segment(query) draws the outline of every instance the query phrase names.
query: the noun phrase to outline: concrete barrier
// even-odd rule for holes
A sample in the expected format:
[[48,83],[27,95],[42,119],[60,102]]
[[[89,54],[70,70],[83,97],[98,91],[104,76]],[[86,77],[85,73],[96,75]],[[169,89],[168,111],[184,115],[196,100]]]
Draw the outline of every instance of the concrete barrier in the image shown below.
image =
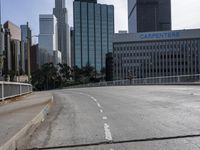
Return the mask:
[[23,148],[26,144],[35,130],[40,124],[42,122],[46,119],[45,118],[49,112],[53,104],[53,95],[52,97],[48,102],[48,103],[36,117],[32,120],[22,129],[14,136],[8,141],[3,145],[0,148],[0,150],[16,150],[23,149]]

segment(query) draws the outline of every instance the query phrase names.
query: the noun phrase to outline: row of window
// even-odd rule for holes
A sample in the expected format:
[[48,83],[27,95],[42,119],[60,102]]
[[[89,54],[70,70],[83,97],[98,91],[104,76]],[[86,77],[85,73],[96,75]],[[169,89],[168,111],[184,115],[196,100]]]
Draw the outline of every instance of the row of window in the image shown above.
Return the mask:
[[177,42],[176,41],[165,43],[160,42],[144,43],[146,42],[141,43],[125,44],[115,44],[114,49],[115,50],[119,51],[130,50],[144,50],[161,49],[174,49],[172,48],[180,49],[189,48],[193,49],[197,49],[199,47],[198,40],[189,40],[185,41]]

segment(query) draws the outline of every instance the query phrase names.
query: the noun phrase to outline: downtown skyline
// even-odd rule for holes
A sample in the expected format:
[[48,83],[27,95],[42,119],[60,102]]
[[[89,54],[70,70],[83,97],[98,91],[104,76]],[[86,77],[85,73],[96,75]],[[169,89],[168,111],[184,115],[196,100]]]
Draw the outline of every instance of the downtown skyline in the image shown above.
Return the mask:
[[[36,0],[32,1],[30,6],[27,4],[30,4],[30,1],[21,0],[20,2],[17,0],[2,0],[2,21],[3,23],[8,20],[14,22],[18,25],[22,24],[27,21],[29,21],[33,34],[37,34],[39,33],[38,29],[39,29],[38,15],[41,14],[48,13],[52,13],[52,8],[54,8],[54,0]],[[199,16],[198,11],[200,8],[200,2],[197,0],[191,0],[190,2],[187,0],[172,0],[172,28],[173,30],[178,29],[183,29],[200,28],[200,14]],[[118,32],[118,30],[128,30],[128,20],[127,13],[128,15],[127,8],[127,1],[123,0],[114,0],[116,1],[110,0],[100,0],[97,2],[104,4],[113,4],[115,7],[115,32]],[[66,2],[66,6],[68,10],[69,16],[69,25],[73,27],[73,0],[67,0]],[[23,3],[25,7],[21,7],[21,9],[19,10],[15,8],[19,8]],[[186,12],[184,9],[187,5],[187,9],[189,13],[186,14]],[[13,17],[16,15],[20,16],[22,17]]]

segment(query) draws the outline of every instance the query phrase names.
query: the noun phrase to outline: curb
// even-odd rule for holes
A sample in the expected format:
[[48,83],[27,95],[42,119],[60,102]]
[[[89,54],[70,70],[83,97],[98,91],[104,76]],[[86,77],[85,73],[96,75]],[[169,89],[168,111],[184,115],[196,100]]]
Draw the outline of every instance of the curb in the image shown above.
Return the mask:
[[22,149],[26,142],[28,141],[32,134],[39,125],[44,121],[46,116],[47,116],[49,112],[52,107],[53,103],[53,95],[52,97],[48,103],[36,117],[25,125],[25,127],[23,128],[9,140],[3,145],[0,148],[0,150],[15,150]]

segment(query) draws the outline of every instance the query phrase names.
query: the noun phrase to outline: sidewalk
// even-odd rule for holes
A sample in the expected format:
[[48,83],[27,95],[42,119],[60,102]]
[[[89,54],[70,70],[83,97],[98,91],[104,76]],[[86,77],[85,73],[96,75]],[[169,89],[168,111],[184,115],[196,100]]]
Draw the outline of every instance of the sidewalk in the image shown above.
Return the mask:
[[20,131],[38,115],[50,101],[52,97],[51,93],[45,92],[36,92],[38,93],[34,93],[26,97],[26,96],[22,98],[22,100],[14,102],[9,104],[1,105],[0,108],[0,150],[1,148],[1,147]]

